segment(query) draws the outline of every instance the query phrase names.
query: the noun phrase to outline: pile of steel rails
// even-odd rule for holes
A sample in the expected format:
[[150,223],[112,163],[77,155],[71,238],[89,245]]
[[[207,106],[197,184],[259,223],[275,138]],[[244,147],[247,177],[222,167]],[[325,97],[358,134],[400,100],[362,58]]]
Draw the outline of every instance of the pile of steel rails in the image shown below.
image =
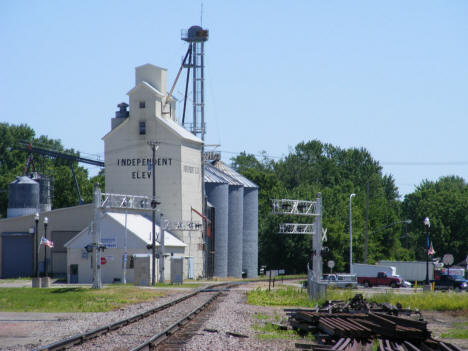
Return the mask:
[[[307,310],[301,309],[291,309],[285,310],[289,316],[289,324],[300,333],[314,333],[318,345],[295,344],[299,348],[319,351],[328,350],[343,350],[416,351],[433,351],[437,350],[446,351],[460,351],[461,349],[455,345],[433,339],[429,330],[419,311],[404,309],[399,305],[369,303],[359,294],[349,301],[329,301],[319,308]],[[419,318],[412,318],[412,314],[417,314]]]

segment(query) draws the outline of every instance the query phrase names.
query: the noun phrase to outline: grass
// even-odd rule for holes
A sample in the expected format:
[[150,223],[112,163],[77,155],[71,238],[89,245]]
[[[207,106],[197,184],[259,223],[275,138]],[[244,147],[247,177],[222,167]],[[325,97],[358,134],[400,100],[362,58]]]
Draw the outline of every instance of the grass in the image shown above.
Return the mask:
[[207,283],[186,283],[180,284],[162,283],[155,283],[155,287],[159,287],[176,288],[196,288],[207,285],[205,284]]
[[455,323],[451,323],[451,329],[450,329],[446,332],[441,334],[441,338],[458,339],[468,339],[468,322],[453,322]]
[[443,333],[441,334],[441,338],[458,339],[468,339],[468,329],[462,329],[454,328],[456,329],[452,329],[445,333]]
[[[285,339],[289,340],[294,339],[305,339],[300,336],[293,330],[282,330],[277,328],[279,327],[269,322],[262,324],[253,324],[253,328],[258,334],[255,336],[259,339],[269,340],[278,339]],[[313,336],[309,335],[305,338],[310,341],[316,340]]]
[[253,318],[260,320],[270,319],[270,316],[265,314],[257,313],[253,315]]
[[[282,286],[278,288],[270,291],[259,288],[248,293],[247,300],[249,304],[264,306],[284,306],[307,307],[314,307],[321,304],[327,300],[348,300],[356,295],[356,291],[349,289],[328,289],[325,298],[318,300],[310,300],[305,289]],[[387,302],[395,305],[399,302],[405,308],[424,310],[447,311],[468,311],[468,294],[449,292],[440,293],[440,292],[435,293],[394,294],[394,293],[377,294],[370,296],[366,296],[366,300],[381,303]]]
[[377,294],[368,299],[379,303],[388,302],[395,305],[398,301],[404,308],[409,308],[422,310],[445,311],[453,311],[468,310],[468,294],[452,292],[438,292],[434,293],[424,293],[402,294],[395,294],[391,293],[381,294]]
[[319,303],[323,302],[326,300],[337,300],[348,299],[354,296],[355,292],[345,289],[340,290],[334,289],[329,292],[326,298],[322,299],[322,301],[310,300],[305,289],[282,286],[278,288],[270,291],[267,289],[258,288],[249,292],[247,296],[247,301],[249,304],[263,306],[285,306],[308,307],[315,307]]
[[46,289],[18,288],[2,288],[0,296],[0,311],[11,312],[104,312],[114,310],[122,307],[126,305],[147,301],[163,295],[163,293],[148,289],[142,289],[134,287],[117,286],[115,287],[106,287],[102,289],[76,288],[50,288]]

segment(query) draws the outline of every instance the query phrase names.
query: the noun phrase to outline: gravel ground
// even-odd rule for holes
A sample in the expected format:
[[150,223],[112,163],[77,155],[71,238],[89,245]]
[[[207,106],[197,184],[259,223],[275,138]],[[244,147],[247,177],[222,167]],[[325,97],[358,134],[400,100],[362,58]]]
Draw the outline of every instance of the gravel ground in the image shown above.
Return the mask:
[[113,332],[110,332],[98,338],[93,339],[87,342],[68,349],[74,351],[123,350],[127,350],[135,348],[148,340],[154,335],[159,333],[178,321],[207,301],[214,293],[201,293],[178,304],[161,311],[142,320],[128,325]]
[[181,292],[169,291],[168,295],[149,302],[131,305],[115,311],[95,313],[73,313],[53,314],[54,318],[50,320],[41,317],[39,321],[33,317],[11,320],[6,320],[2,319],[0,325],[0,350],[30,350],[37,347],[49,344],[58,340],[98,328],[98,327],[118,321],[143,312],[166,303],[187,294],[187,291]]
[[[253,317],[255,314],[268,315],[285,321],[287,318],[282,308],[276,307],[270,307],[254,306],[246,304],[246,297],[244,289],[237,289],[231,291],[218,302],[217,307],[210,319],[204,323],[197,333],[187,344],[185,350],[267,350],[271,351],[280,350],[295,350],[294,346],[295,342],[306,342],[299,340],[290,340],[278,339],[268,340],[257,338],[260,333],[253,330],[253,324],[262,324],[262,320],[258,320]],[[228,332],[249,336],[246,338],[242,338],[230,336]]]
[[[238,287],[228,292],[222,297],[218,299],[209,319],[205,321],[196,333],[185,345],[185,350],[295,350],[295,342],[310,343],[309,341],[280,339],[260,339],[262,332],[254,330],[253,325],[263,325],[264,320],[255,316],[269,316],[268,320],[281,321],[285,322],[287,318],[281,307],[271,307],[251,306],[246,303],[246,290],[260,286],[265,287],[265,282]],[[36,314],[33,318],[29,317],[35,314],[24,314],[18,313],[13,316],[3,316],[0,312],[0,350],[30,350],[41,345],[45,345],[64,338],[97,328],[103,325],[118,321],[163,304],[187,294],[187,291],[168,291],[168,295],[149,302],[132,305],[116,311],[102,313],[58,314]],[[451,327],[454,322],[467,323],[468,319],[465,315],[452,315],[447,313],[433,312],[422,313],[434,337],[440,339],[440,333]],[[468,350],[468,342],[464,340],[445,340]],[[116,350],[123,349],[118,343],[114,343],[111,349]],[[178,307],[171,312],[177,317],[180,311]],[[247,338],[233,336],[228,333],[242,334]],[[131,334],[131,332],[122,332],[122,334]],[[94,349],[103,349],[98,346]]]

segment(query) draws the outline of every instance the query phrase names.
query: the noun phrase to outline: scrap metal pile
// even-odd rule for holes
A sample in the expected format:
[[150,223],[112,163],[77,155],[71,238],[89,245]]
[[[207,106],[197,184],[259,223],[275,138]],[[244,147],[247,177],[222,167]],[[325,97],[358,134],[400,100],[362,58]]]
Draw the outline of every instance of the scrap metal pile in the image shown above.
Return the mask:
[[[331,350],[369,350],[390,351],[394,350],[401,351],[431,351],[435,350],[448,351],[460,351],[460,348],[452,344],[442,342],[431,338],[431,333],[427,328],[427,323],[423,320],[419,311],[404,309],[399,305],[368,303],[360,293],[347,302],[341,301],[329,301],[319,308],[308,310],[300,310],[296,309],[286,310],[289,316],[289,323],[295,329],[304,334],[311,333],[315,335],[318,345],[306,345],[296,344],[298,348],[310,349],[318,351]],[[419,319],[411,318],[411,314],[419,314]]]

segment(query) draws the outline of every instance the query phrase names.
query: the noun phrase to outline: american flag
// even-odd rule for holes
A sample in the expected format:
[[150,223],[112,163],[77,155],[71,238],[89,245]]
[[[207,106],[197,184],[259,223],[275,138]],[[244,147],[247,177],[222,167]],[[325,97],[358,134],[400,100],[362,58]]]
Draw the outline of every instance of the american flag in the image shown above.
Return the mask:
[[434,255],[435,253],[435,251],[433,247],[433,246],[431,241],[430,246],[427,252],[428,255]]
[[44,237],[42,237],[41,240],[41,245],[47,246],[51,248],[55,247],[54,246],[54,243],[46,238]]

